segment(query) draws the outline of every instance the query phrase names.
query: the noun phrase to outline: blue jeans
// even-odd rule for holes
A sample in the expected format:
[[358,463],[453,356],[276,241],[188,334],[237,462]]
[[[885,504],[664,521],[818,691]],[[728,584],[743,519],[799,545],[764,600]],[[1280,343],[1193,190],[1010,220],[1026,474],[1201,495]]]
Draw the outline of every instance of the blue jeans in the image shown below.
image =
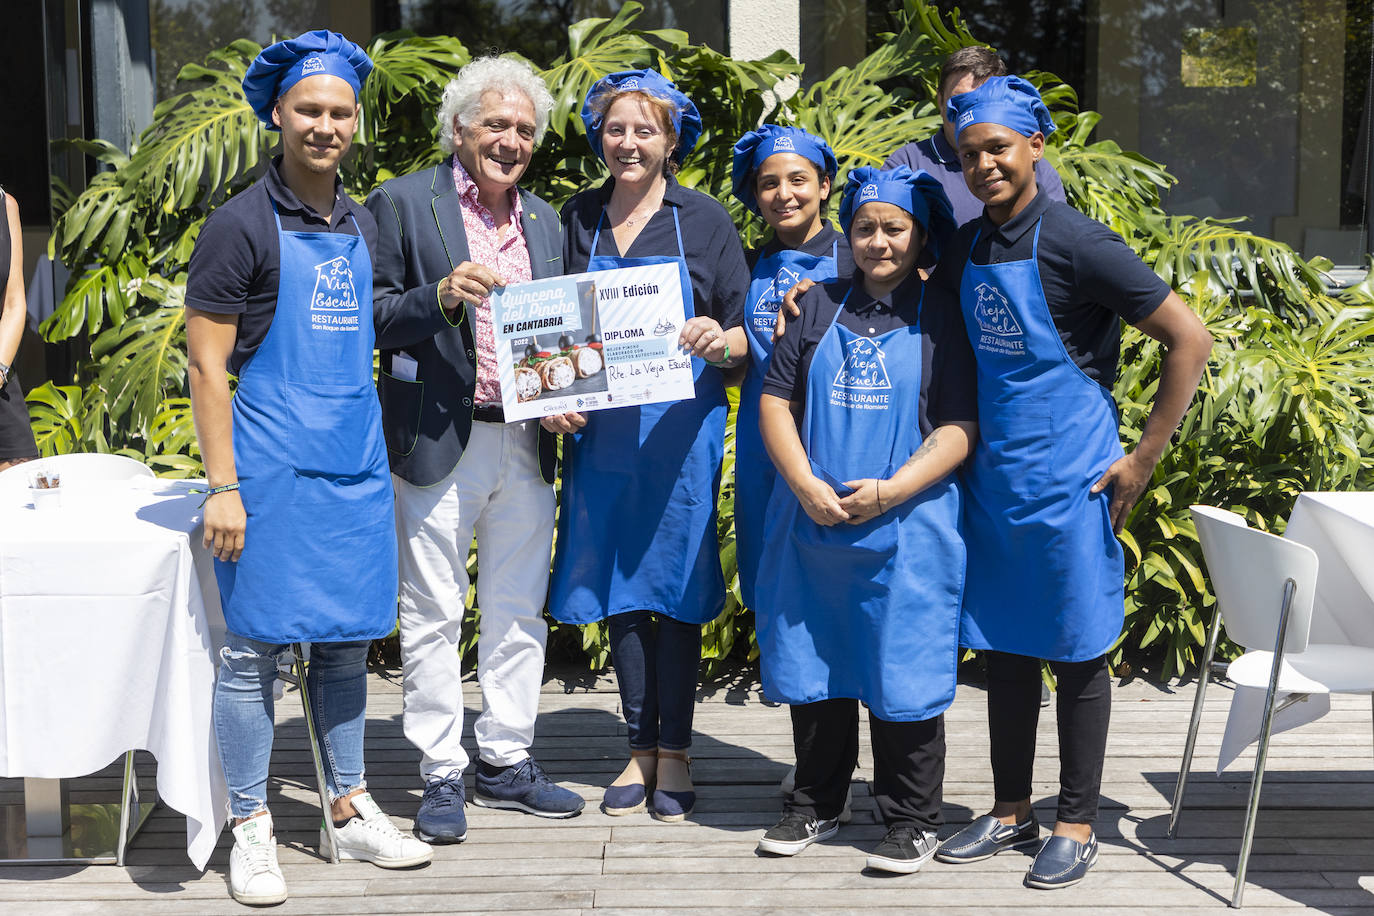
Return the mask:
[[658,747],[668,750],[686,750],[690,745],[701,649],[701,629],[699,624],[686,624],[661,614],[655,615],[645,609],[612,615],[608,618],[611,659],[616,672],[631,750],[643,750]]
[[[278,674],[278,660],[290,659],[291,646],[256,641],[230,632],[220,653],[220,667],[214,694],[213,719],[234,818],[245,818],[266,809],[266,785],[273,738],[274,707],[273,686]],[[335,800],[364,785],[363,742],[366,707],[366,657],[371,641],[314,643],[309,648],[307,687],[330,798]]]

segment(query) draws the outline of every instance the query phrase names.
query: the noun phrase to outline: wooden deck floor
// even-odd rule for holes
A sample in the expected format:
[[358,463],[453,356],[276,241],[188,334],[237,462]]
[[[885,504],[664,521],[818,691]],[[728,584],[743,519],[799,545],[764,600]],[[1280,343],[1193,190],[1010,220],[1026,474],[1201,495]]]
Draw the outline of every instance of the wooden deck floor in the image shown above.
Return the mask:
[[[1020,881],[1030,858],[1014,852],[963,868],[931,863],[917,875],[896,877],[863,872],[863,853],[883,835],[868,788],[867,732],[855,786],[854,821],[832,840],[791,859],[756,856],[754,842],[779,813],[778,782],[792,761],[787,710],[764,703],[748,672],[704,686],[696,717],[695,774],[700,802],[687,824],[659,824],[645,815],[611,818],[596,810],[604,786],[623,765],[624,731],[613,681],[570,670],[546,682],[535,754],[552,776],[582,793],[590,803],[584,815],[562,822],[469,806],[469,840],[437,848],[433,864],[410,872],[385,871],[361,862],[332,867],[316,855],[318,816],[303,723],[293,693],[279,706],[272,800],[291,899],[273,913],[523,913],[557,916],[708,912],[859,914],[926,908],[943,914],[1096,912],[1221,914],[1231,891],[1252,757],[1248,754],[1220,781],[1211,774],[1230,693],[1213,687],[1179,838],[1165,838],[1169,805],[1194,690],[1135,682],[1117,686],[1099,826],[1102,856],[1090,878],[1078,887],[1051,893],[1026,890]],[[1374,761],[1370,701],[1361,697],[1338,697],[1326,719],[1274,739],[1244,905],[1259,912],[1374,913]],[[0,867],[0,913],[200,914],[249,912],[227,898],[227,831],[204,874],[195,872],[184,855],[184,820],[161,808],[132,847],[127,868]],[[367,752],[368,781],[380,805],[408,829],[418,800],[417,754],[400,731],[400,687],[395,672],[371,676]],[[962,685],[947,722],[949,758],[945,795],[946,835],[985,809],[991,797],[982,690]],[[1043,716],[1034,790],[1041,822],[1053,822],[1057,767],[1052,710]],[[116,790],[117,775],[111,770],[75,783],[75,796]],[[18,796],[18,780],[0,780],[5,801]]]

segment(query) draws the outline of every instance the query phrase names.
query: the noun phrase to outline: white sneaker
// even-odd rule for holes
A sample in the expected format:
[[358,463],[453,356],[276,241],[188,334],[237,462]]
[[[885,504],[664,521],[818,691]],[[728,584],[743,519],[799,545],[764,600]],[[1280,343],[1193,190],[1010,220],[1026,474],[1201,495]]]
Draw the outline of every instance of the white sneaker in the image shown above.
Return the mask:
[[235,840],[230,856],[230,891],[232,898],[243,904],[259,906],[279,904],[287,900],[287,891],[277,857],[277,849],[272,832],[272,821],[269,813],[247,820],[233,829]]
[[[849,824],[852,820],[852,784],[846,788],[846,797],[844,807],[838,818],[839,824]],[[790,768],[781,781],[779,787],[784,795],[790,794],[795,788],[796,765]]]
[[[335,826],[333,832],[337,845],[339,858],[371,862],[383,868],[403,868],[431,862],[433,851],[428,844],[402,833],[379,808],[369,794],[364,792],[350,799],[359,816],[352,818],[342,826]],[[327,856],[329,849],[329,830],[322,823],[320,846]]]

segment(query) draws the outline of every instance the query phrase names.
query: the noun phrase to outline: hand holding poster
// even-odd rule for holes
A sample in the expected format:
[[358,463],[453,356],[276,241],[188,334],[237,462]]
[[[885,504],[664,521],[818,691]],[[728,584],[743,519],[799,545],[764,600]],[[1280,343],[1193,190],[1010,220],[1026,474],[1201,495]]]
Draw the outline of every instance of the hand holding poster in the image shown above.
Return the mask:
[[695,396],[691,359],[677,344],[685,318],[679,271],[675,262],[570,275],[508,286],[494,291],[490,298],[505,418],[514,421],[565,413],[686,399]]

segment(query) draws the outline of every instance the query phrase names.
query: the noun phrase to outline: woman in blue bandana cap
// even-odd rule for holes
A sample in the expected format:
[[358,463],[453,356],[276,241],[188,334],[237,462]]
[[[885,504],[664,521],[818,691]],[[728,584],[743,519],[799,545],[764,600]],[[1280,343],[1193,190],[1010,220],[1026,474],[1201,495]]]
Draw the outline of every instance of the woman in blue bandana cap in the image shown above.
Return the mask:
[[[1109,228],[1040,193],[1034,169],[1054,124],[1036,89],[1018,76],[998,77],[949,100],[965,181],[984,206],[983,217],[964,226],[933,280],[958,296],[977,363],[980,439],[964,474],[969,568],[960,633],[963,646],[985,651],[995,802],[991,811],[945,841],[937,857],[951,863],[976,862],[1013,847],[1039,847],[1025,879],[1028,886],[1051,890],[1079,883],[1098,858],[1094,833],[1111,703],[1105,653],[1119,637],[1123,620],[1123,555],[1116,536],[1190,402],[1210,351],[1211,337],[1193,312]],[[1156,400],[1134,451],[1123,454],[1112,394],[1123,318],[1165,346]],[[1056,675],[1061,784],[1053,835],[1040,846],[1039,825],[1030,803],[1042,658]]]
[[644,811],[650,784],[654,817],[680,822],[696,801],[687,765],[701,647],[700,625],[718,616],[724,605],[724,586],[716,539],[716,513],[727,408],[722,371],[749,358],[741,311],[749,276],[736,230],[724,208],[706,194],[680,187],[673,176],[701,132],[697,107],[668,81],[654,71],[627,71],[606,76],[591,88],[582,112],[589,143],[612,173],[604,184],[576,195],[563,209],[566,269],[576,271],[671,263],[678,267],[683,295],[683,319],[677,342],[692,358],[696,393],[694,399],[547,418],[545,427],[565,434],[562,500],[550,592],[550,612],[560,621],[578,624],[606,620],[627,724],[631,760],[604,795],[603,809],[612,815]]
[[766,124],[740,138],[734,148],[732,182],[734,196],[772,228],[772,238],[746,256],[752,269],[750,289],[744,305],[744,329],[749,336],[750,358],[742,385],[736,422],[735,497],[735,526],[740,585],[745,607],[756,607],[755,583],[762,546],[764,514],[776,475],[764,449],[758,426],[758,402],[773,347],[773,333],[780,304],[785,293],[801,278],[821,282],[852,275],[853,263],[847,240],[824,217],[837,167],[834,153],[824,140],[798,128]]
[[762,852],[789,856],[835,833],[858,755],[858,703],[868,706],[874,758],[874,794],[888,833],[867,857],[867,867],[899,873],[914,873],[936,851],[944,762],[943,712],[955,696],[959,604],[964,575],[964,548],[959,532],[961,496],[952,473],[968,454],[977,432],[972,358],[953,301],[925,284],[916,264],[925,245],[940,247],[953,230],[949,201],[933,177],[901,167],[890,171],[862,168],[851,170],[839,213],[856,262],[853,278],[814,287],[800,297],[801,314],[776,346],[759,405],[762,436],[779,476],[768,507],[756,616],[764,692],[769,698],[791,704],[797,767],[782,818],[758,843]]
[[[336,171],[352,140],[359,112],[358,93],[373,65],[361,48],[337,34],[318,30],[265,48],[244,76],[244,94],[266,128],[281,132],[281,153],[262,180],[216,209],[206,221],[190,260],[186,294],[189,379],[195,423],[210,488],[204,511],[205,545],[212,550],[227,630],[214,697],[214,724],[235,827],[230,860],[230,894],[240,902],[262,906],[286,900],[286,887],[278,864],[266,789],[273,732],[272,685],[294,642],[312,644],[306,682],[332,806],[320,831],[324,851],[393,868],[423,864],[433,855],[428,845],[399,832],[365,789],[363,755],[366,708],[366,657],[371,640],[391,632],[396,618],[396,549],[391,484],[373,378],[372,246],[377,230],[372,216],[344,193]],[[239,377],[231,399],[228,371]]]

